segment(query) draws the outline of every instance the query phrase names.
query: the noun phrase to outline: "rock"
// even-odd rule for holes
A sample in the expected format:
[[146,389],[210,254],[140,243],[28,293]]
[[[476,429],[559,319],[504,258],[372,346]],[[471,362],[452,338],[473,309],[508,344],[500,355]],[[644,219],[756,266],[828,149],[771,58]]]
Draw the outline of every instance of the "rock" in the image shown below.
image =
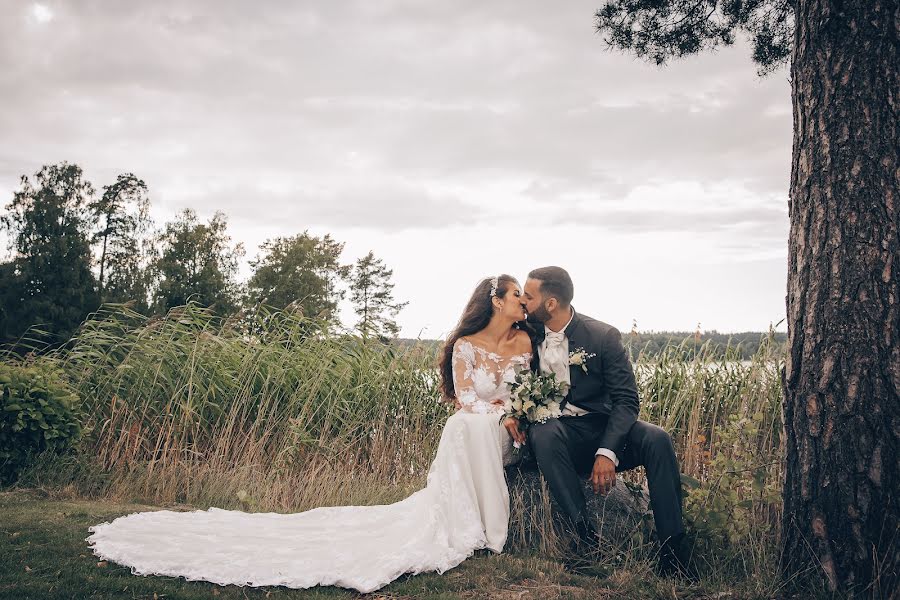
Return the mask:
[[[519,550],[552,550],[559,542],[561,512],[553,501],[546,483],[541,476],[534,461],[526,461],[506,467],[507,480],[509,485],[511,506],[509,544]],[[604,497],[594,492],[585,474],[583,488],[587,504],[587,513],[593,517],[603,545],[619,546],[629,541],[636,532],[643,532],[645,517],[648,513],[648,498],[646,490],[630,486],[620,477],[611,492]]]

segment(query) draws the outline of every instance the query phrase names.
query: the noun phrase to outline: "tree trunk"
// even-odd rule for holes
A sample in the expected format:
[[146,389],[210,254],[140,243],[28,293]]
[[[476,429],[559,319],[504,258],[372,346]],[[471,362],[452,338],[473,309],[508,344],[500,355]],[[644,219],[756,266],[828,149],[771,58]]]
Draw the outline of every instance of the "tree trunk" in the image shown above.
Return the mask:
[[101,301],[105,301],[104,284],[105,266],[105,262],[107,247],[107,242],[109,234],[109,216],[107,213],[106,218],[106,222],[103,234],[103,238],[102,251],[100,261],[99,289],[101,297]]
[[898,132],[900,103],[898,73],[898,0],[843,2],[836,0],[797,0],[792,68],[794,132],[790,200],[790,230],[787,300],[789,353],[784,374],[786,454],[782,558],[782,567],[789,575],[811,565],[825,577],[831,590],[852,590],[885,597],[899,585],[900,560],[900,458],[900,287],[896,271],[900,266]]

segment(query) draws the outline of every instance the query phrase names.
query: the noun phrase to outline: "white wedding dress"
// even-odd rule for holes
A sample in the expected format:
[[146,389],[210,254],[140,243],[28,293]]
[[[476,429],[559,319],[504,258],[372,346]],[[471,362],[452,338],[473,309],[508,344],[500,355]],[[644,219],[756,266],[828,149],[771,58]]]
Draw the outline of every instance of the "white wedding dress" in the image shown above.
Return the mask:
[[134,574],[176,576],[226,585],[307,588],[318,585],[333,585],[370,593],[405,573],[442,572],[455,567],[481,547],[500,553],[508,536],[509,498],[503,466],[512,462],[512,440],[498,420],[517,369],[526,368],[531,354],[503,358],[461,339],[454,345],[453,366],[456,395],[462,408],[447,420],[424,488],[391,505],[323,507],[300,513],[250,513],[214,508],[204,511],[178,512],[166,510],[131,514],[91,527],[87,540],[98,557],[130,567]]

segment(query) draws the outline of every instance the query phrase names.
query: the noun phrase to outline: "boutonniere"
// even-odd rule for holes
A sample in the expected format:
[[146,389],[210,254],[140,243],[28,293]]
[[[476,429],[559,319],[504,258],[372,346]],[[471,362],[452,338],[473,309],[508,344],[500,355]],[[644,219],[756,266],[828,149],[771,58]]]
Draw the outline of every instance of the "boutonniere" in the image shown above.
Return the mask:
[[580,366],[585,373],[589,372],[585,361],[597,355],[594,353],[589,353],[583,348],[576,348],[575,350],[569,353],[569,365]]

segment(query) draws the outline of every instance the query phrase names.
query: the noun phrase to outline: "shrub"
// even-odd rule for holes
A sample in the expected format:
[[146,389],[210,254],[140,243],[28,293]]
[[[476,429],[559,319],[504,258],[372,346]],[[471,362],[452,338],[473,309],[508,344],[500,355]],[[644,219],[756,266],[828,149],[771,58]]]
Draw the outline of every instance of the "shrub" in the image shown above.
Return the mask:
[[[780,510],[781,458],[776,453],[763,454],[758,451],[758,439],[766,416],[758,411],[750,416],[731,415],[726,423],[718,429],[718,450],[709,462],[702,482],[686,475],[682,477],[686,488],[685,501],[685,524],[693,542],[695,555],[705,557],[713,556],[739,558],[732,561],[737,568],[763,562],[769,558],[767,549],[776,546]],[[699,443],[706,442],[701,435]]]
[[81,434],[81,427],[76,413],[77,397],[56,372],[45,367],[0,364],[0,481],[7,483],[15,481],[21,468],[25,466],[31,456],[46,451],[58,452],[71,447]]

